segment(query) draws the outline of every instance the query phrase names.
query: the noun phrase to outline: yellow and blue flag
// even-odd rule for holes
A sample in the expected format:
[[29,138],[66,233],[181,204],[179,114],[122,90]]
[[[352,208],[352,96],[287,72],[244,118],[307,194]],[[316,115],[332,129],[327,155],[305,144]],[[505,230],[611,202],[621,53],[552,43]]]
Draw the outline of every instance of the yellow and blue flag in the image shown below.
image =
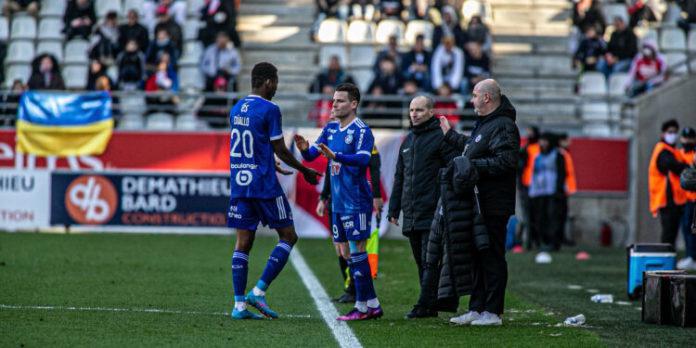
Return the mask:
[[92,155],[104,153],[113,132],[112,101],[108,92],[98,92],[81,94],[73,93],[55,93],[49,92],[27,91],[22,94],[19,105],[16,127],[17,137],[16,150],[21,153],[45,156],[50,155],[63,156]]

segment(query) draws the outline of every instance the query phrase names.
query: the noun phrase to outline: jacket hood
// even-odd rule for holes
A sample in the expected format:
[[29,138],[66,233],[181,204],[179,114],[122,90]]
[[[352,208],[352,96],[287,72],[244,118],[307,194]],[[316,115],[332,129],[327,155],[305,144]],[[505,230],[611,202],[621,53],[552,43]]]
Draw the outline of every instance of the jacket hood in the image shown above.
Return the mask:
[[58,62],[56,58],[56,57],[51,54],[45,53],[43,53],[33,59],[31,64],[32,66],[32,72],[35,73],[39,73],[40,69],[41,61],[43,58],[48,56],[52,60],[53,66],[52,70],[51,71],[55,73],[60,73],[59,68]]
[[435,116],[433,116],[433,117],[424,123],[420,125],[411,127],[412,131],[416,134],[420,134],[429,131],[433,129],[437,129],[440,127],[440,123],[439,119]]
[[482,123],[488,122],[493,119],[500,117],[507,117],[515,121],[516,119],[516,110],[512,104],[506,96],[502,94],[501,98],[501,102],[500,106],[491,113],[483,118]]

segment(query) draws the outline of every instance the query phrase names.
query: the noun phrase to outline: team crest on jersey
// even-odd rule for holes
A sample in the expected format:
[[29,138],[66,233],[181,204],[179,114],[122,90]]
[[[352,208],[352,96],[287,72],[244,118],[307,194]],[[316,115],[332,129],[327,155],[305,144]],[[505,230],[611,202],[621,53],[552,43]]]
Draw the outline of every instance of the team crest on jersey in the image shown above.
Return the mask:
[[477,143],[480,142],[480,141],[482,137],[480,133],[479,136],[478,134],[474,141]]
[[345,143],[347,144],[351,144],[353,142],[353,138],[354,139],[352,134],[347,134],[349,135],[346,135],[345,139]]
[[248,101],[244,103],[241,107],[241,111],[242,113],[246,113],[248,110],[248,104],[249,102]]

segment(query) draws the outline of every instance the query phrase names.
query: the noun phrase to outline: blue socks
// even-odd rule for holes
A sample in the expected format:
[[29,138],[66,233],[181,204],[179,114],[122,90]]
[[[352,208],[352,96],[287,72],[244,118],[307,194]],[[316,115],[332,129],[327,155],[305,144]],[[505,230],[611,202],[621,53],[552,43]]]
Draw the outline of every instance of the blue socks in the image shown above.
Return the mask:
[[232,259],[231,263],[233,283],[234,288],[235,302],[245,302],[245,291],[247,283],[248,269],[248,254],[242,251],[235,250]]
[[356,290],[356,301],[361,302],[371,300],[377,297],[372,281],[370,265],[369,264],[367,252],[362,252],[360,253],[352,253],[350,265],[355,280]]
[[287,262],[290,253],[292,249],[292,245],[283,241],[279,241],[275,248],[273,250],[270,255],[265,269],[256,287],[264,292],[267,290],[268,286],[277,276],[281,271]]

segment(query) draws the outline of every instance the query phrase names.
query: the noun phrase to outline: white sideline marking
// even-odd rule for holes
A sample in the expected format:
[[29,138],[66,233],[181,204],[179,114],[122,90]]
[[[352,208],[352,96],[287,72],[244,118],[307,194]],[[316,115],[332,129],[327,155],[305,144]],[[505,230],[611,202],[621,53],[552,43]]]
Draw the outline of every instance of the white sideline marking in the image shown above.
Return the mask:
[[[24,309],[47,310],[66,310],[89,311],[127,312],[163,313],[174,314],[202,315],[221,316],[230,316],[230,312],[210,312],[188,311],[160,309],[136,308],[119,308],[97,307],[84,307],[62,306],[24,306],[0,304],[0,308],[7,309]],[[291,314],[289,315],[281,315],[281,317],[294,318],[310,318],[310,315],[295,315]]]
[[308,266],[297,247],[290,255],[290,260],[297,271],[308,290],[324,320],[329,327],[338,343],[342,347],[362,347],[359,341],[350,328],[346,323],[335,319],[339,314],[335,308],[331,303],[329,298],[326,292],[314,274]]

